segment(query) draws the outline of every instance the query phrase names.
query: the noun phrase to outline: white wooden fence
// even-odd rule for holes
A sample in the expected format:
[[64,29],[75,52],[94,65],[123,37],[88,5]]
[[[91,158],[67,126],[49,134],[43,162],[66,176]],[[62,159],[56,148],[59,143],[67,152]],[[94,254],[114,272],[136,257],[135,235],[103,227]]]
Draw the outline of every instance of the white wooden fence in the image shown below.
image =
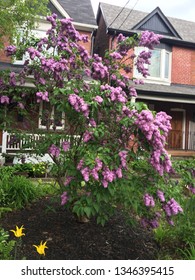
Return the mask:
[[26,135],[29,137],[17,137],[16,135],[3,131],[2,140],[2,146],[1,153],[9,153],[7,152],[13,153],[13,154],[22,149],[26,150],[27,151],[33,149],[29,147],[28,148],[28,144],[31,144],[32,142],[36,144],[36,140],[38,142],[45,135],[37,134],[30,134]]
[[[40,143],[40,141],[44,141],[45,135],[43,134],[26,134],[25,137],[21,135],[19,135],[19,136],[12,133],[9,133],[5,131],[3,131],[2,136],[2,145],[1,150],[0,152],[3,153],[16,154],[18,151],[23,150],[28,152],[29,151],[36,147],[36,143]],[[61,144],[64,140],[68,140],[69,140],[71,136],[67,135],[65,139],[63,137],[59,140]],[[81,139],[80,138],[79,134],[78,136],[74,135],[74,140],[79,139]],[[33,147],[32,145],[33,143]]]

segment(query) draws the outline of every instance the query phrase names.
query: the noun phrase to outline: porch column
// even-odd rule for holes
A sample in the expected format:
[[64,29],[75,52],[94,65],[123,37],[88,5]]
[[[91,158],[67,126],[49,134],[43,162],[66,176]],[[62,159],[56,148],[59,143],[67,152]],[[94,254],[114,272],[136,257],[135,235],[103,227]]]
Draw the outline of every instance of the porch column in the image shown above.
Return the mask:
[[2,153],[6,153],[7,141],[7,134],[9,134],[5,131],[3,131],[2,142]]

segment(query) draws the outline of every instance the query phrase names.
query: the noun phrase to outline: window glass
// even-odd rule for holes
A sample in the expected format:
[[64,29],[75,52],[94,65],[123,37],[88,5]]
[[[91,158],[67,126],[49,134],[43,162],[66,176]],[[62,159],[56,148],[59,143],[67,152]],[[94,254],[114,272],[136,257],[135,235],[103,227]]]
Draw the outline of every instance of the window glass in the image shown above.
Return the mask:
[[170,55],[167,51],[165,54],[165,70],[164,68],[165,74],[164,72],[165,78],[167,78],[168,80],[169,76],[169,71],[170,59]]
[[151,63],[148,68],[149,70],[150,76],[153,77],[160,78],[161,72],[160,74],[161,66],[161,50],[159,49],[154,49],[156,50],[152,50],[152,55],[151,60],[150,58]]

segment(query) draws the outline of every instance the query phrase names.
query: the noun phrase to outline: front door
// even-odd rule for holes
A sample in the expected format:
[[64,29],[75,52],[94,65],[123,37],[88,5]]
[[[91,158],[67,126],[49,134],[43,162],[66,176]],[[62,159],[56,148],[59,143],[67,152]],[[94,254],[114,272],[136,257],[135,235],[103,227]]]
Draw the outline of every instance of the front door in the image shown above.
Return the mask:
[[2,130],[0,130],[0,146],[2,146]]
[[181,111],[171,111],[170,115],[171,115],[172,118],[171,123],[172,129],[169,134],[168,141],[168,148],[173,149],[182,149],[183,147],[183,134],[184,132],[182,130],[183,116],[183,112]]

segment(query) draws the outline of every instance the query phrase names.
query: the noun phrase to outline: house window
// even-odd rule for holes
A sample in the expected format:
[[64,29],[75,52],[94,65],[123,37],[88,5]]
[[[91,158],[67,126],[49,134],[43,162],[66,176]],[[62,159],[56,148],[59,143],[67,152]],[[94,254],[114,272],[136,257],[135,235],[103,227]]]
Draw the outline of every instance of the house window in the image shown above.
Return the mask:
[[[146,80],[155,82],[162,82],[169,83],[171,79],[171,48],[167,46],[164,44],[160,44],[160,46],[157,46],[159,47],[152,50],[151,49],[152,55],[152,56],[150,60],[151,64],[145,66],[149,68],[148,69],[150,74],[146,79]],[[143,47],[137,47],[135,50],[135,54],[137,55],[142,51],[147,49]],[[141,74],[139,74],[136,68],[134,72],[135,77],[139,77],[140,79]]]
[[65,114],[57,110],[56,106],[52,106],[50,103],[46,102],[42,102],[40,103],[39,112],[39,128],[41,129],[45,129],[60,130],[64,129],[65,125]]
[[[22,65],[24,64],[25,60],[26,60],[30,57],[29,56],[26,52],[24,55],[20,54],[16,56],[14,62],[13,60],[13,64]],[[25,43],[25,41],[24,30],[20,29],[19,31],[19,35],[18,36],[15,40],[15,45],[19,47],[20,47],[20,45]],[[46,36],[46,32],[41,30],[32,30],[30,34],[29,33],[29,37],[31,36],[35,36],[33,37],[40,39],[45,37]]]

